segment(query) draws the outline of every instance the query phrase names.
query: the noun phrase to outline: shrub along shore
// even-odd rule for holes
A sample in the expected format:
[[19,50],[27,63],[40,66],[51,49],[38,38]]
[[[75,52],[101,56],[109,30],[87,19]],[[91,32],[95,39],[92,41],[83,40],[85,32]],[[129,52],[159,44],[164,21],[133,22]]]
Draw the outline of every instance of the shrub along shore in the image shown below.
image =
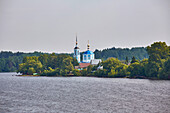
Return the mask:
[[[19,68],[17,72],[24,74],[20,76],[24,76],[26,75],[37,76],[68,76],[88,76],[99,77],[120,78],[139,78],[160,79],[170,79],[170,46],[167,46],[165,42],[156,42],[152,44],[153,45],[147,47],[147,50],[149,57],[148,59],[144,59],[140,61],[136,59],[134,56],[130,62],[128,60],[128,55],[124,62],[121,61],[116,58],[109,58],[95,66],[91,65],[86,68],[87,69],[79,70],[73,68],[78,65],[79,65],[76,59],[75,59],[69,55],[57,55],[53,53],[54,54],[42,54],[39,56],[34,56],[24,57],[23,59],[23,63],[19,64]],[[103,70],[97,70],[98,65],[99,66],[103,66]],[[32,74],[36,73],[39,75],[34,75]]]

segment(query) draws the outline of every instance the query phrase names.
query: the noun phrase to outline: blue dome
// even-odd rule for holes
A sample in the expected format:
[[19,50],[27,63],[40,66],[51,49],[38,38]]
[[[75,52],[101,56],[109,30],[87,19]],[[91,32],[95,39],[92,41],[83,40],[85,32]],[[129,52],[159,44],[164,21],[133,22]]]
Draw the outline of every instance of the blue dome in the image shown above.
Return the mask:
[[85,54],[94,54],[92,51],[88,50],[85,52],[83,53]]

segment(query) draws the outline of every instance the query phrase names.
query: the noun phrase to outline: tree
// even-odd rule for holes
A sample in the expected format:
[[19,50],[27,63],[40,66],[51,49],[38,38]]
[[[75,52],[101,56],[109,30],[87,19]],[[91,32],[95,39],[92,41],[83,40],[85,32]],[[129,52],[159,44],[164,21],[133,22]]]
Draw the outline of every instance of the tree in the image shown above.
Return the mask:
[[132,59],[131,64],[136,62],[140,62],[138,60],[137,61],[133,55]]
[[140,70],[140,74],[141,76],[145,76],[146,78],[146,71],[148,63],[148,59],[143,59],[140,63],[141,69]]
[[149,60],[147,67],[146,73],[147,77],[153,78],[157,78],[158,76],[159,70],[161,69],[160,64],[154,61],[150,62]]
[[108,70],[108,72],[110,72],[112,68],[112,67],[116,67],[117,65],[121,65],[122,63],[116,58],[111,58],[107,59],[107,60],[102,62],[103,68]]
[[76,58],[73,58],[72,64],[74,65],[72,66],[78,66],[79,64]]
[[120,64],[122,65],[116,66],[115,71],[118,73],[116,74],[115,75],[114,77],[125,77],[125,76],[130,74],[127,72],[127,70],[128,66],[124,64]]
[[93,73],[93,75],[94,75],[98,77],[108,77],[107,73],[108,73],[106,69],[102,69],[104,70],[98,70]]
[[146,50],[146,48],[142,47],[136,47],[131,49],[127,48],[117,48],[114,47],[110,48],[101,50],[97,50],[97,48],[94,52],[95,56],[97,59],[101,58],[99,59],[103,59],[105,60],[111,57],[118,58],[120,60],[126,60],[126,56],[129,56],[127,57],[132,58],[134,55],[137,59],[142,60],[145,58],[148,58],[148,54]]
[[19,69],[16,71],[24,74],[26,74],[28,73],[28,71],[26,63],[23,63],[19,64]]
[[88,70],[84,69],[81,71],[81,75],[86,76],[87,75],[87,71]]
[[170,79],[170,58],[164,62],[163,67],[159,73],[159,78],[162,79]]
[[38,58],[38,59],[41,63],[42,64],[44,69],[47,69],[48,57],[48,55],[46,54],[42,54],[44,55],[40,55]]
[[91,65],[90,64],[87,68],[87,74],[91,74],[93,66]]
[[34,75],[32,74],[36,72],[35,71],[33,67],[29,67],[28,72],[29,75]]
[[33,57],[35,56],[31,57],[27,57],[23,58],[25,59],[23,64],[22,62],[19,66],[19,68],[17,72],[20,72],[24,74],[30,74],[31,71],[38,73],[41,73],[42,65],[40,61],[38,61],[38,57]]
[[113,76],[117,75],[118,72],[115,71],[115,68],[112,68],[110,72],[108,74],[109,77],[115,77]]
[[160,55],[158,56],[162,59],[165,59],[169,57],[170,55],[170,50],[168,46],[167,46],[165,42],[154,42],[151,46],[147,46],[147,51],[149,55],[149,57],[150,57],[155,54]]
[[130,72],[130,77],[132,77],[132,78],[136,76],[141,76],[141,67],[140,63],[136,62],[134,63],[133,63],[129,66],[127,70]]
[[63,65],[62,69],[65,70],[72,71],[74,68],[72,62],[73,58],[71,57],[67,57],[69,58],[65,58],[63,61]]
[[128,57],[126,56],[125,64],[128,65],[129,61],[128,62]]
[[74,68],[73,73],[75,76],[80,76],[81,74],[79,70],[75,69]]
[[[156,42],[154,43],[150,46],[147,47],[147,51],[149,55],[148,65],[147,66],[146,73],[148,77],[161,78],[161,75],[159,75],[160,71],[163,70],[164,67],[163,66],[164,61],[170,57],[170,50],[168,46],[167,46],[165,42]],[[163,72],[162,73],[163,75]]]

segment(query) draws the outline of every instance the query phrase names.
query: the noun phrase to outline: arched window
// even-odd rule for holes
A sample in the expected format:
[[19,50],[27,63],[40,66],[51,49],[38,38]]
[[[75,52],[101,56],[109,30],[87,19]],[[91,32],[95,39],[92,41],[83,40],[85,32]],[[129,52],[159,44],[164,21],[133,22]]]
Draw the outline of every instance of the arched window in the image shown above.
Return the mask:
[[88,59],[90,60],[90,55],[88,55]]
[[86,60],[86,55],[84,55],[84,60]]
[[76,54],[76,49],[75,51],[75,56]]

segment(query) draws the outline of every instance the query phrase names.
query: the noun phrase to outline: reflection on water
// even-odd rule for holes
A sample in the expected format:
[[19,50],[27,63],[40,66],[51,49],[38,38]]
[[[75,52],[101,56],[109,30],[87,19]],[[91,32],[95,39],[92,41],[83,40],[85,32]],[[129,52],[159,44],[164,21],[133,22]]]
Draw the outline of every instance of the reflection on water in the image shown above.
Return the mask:
[[113,112],[120,113],[170,113],[170,81],[156,80],[152,81],[143,79],[134,79],[112,78],[105,78],[83,77],[23,77],[11,76],[16,73],[0,73],[0,113],[4,113],[9,112],[16,113],[25,112],[42,113],[47,112],[72,113],[76,112],[81,113],[111,113]]

